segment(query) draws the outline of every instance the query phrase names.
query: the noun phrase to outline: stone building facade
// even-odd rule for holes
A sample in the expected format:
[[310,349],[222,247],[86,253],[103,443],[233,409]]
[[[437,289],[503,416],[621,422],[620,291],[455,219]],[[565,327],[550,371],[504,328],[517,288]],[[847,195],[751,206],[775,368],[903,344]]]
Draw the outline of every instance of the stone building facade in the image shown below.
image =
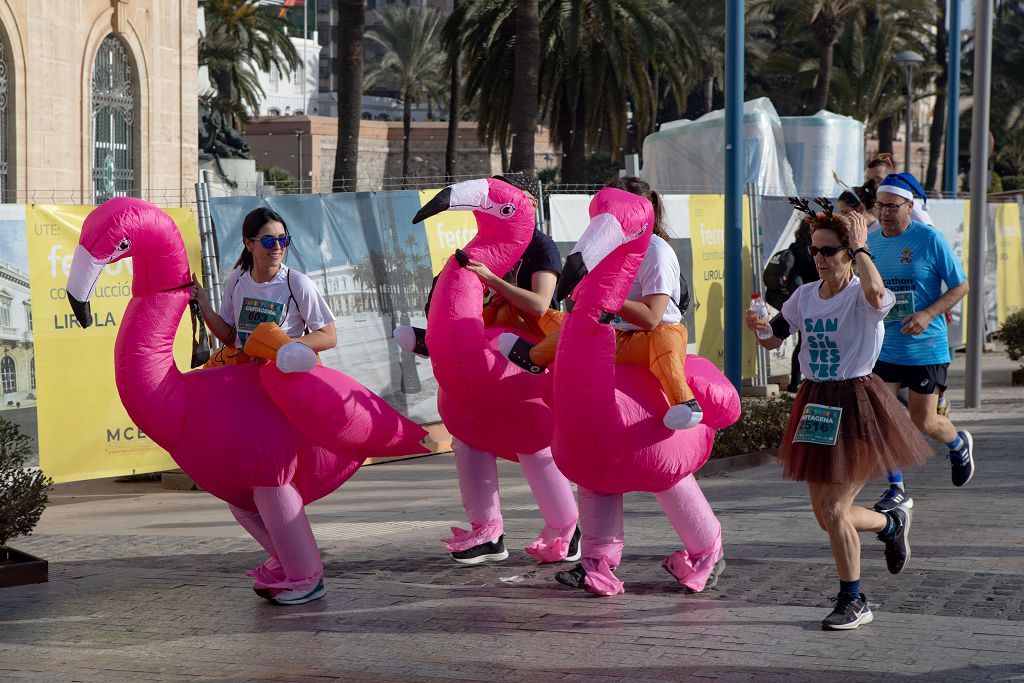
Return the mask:
[[0,170],[4,170],[1,200],[6,203],[44,202],[90,204],[117,195],[133,194],[166,205],[178,205],[192,196],[197,174],[197,2],[187,0],[0,0],[0,45],[3,62],[0,77]]
[[35,373],[32,328],[32,316],[28,273],[12,264],[0,259],[0,411],[9,408],[18,408],[27,402],[35,400]]

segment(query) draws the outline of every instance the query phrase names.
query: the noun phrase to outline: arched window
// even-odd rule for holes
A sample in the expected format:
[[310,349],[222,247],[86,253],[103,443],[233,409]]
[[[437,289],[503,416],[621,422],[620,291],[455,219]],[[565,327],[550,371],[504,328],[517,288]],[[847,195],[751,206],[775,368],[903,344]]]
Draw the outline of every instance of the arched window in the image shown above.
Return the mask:
[[115,196],[133,196],[137,194],[136,177],[137,154],[135,117],[137,107],[134,69],[123,42],[114,35],[109,35],[102,42],[97,53],[92,80],[93,159],[94,200],[97,204]]
[[10,145],[9,128],[8,124],[10,104],[10,80],[8,75],[7,46],[6,38],[0,30],[0,203],[7,203],[13,201],[10,196],[9,149]]
[[14,393],[16,390],[16,370],[13,358],[8,355],[4,355],[0,362],[0,383],[2,383],[2,393]]

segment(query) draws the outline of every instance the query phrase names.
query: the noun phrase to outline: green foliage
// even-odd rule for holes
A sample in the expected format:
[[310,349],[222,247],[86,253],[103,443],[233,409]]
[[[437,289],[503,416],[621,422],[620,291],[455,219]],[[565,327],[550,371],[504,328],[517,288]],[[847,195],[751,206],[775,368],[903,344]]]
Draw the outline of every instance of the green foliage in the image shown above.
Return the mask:
[[1003,192],[1003,185],[1001,176],[997,173],[993,171],[990,175],[990,182],[988,192],[993,193]]
[[711,457],[716,458],[778,447],[788,421],[793,402],[792,397],[787,394],[783,394],[765,399],[751,398],[743,399],[741,417],[735,424],[717,433]]
[[608,154],[597,153],[587,157],[585,167],[585,176],[584,181],[587,184],[598,185],[603,185],[612,180],[617,179],[621,166]]
[[1017,191],[1024,190],[1024,175],[1011,175],[1002,177],[1002,186],[1004,192]]
[[295,194],[297,187],[297,180],[285,169],[279,166],[274,165],[261,169],[265,180],[269,184],[273,184],[280,194]]
[[559,167],[552,167],[538,170],[537,174],[538,180],[546,186],[556,183],[559,175],[560,169]]
[[53,481],[40,471],[26,469],[25,464],[32,451],[31,439],[20,431],[17,425],[0,417],[0,547],[5,546],[12,538],[29,535],[39,520],[48,500],[48,491]]
[[1017,361],[1024,359],[1024,310],[1019,310],[1007,317],[999,331],[999,336],[1005,345],[1007,353],[1011,360]]

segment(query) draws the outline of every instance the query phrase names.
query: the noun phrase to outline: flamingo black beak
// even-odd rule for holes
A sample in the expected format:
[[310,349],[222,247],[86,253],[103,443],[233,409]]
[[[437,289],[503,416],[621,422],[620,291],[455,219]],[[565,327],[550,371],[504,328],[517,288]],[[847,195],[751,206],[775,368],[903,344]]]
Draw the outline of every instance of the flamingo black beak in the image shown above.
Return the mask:
[[449,209],[451,205],[452,187],[446,187],[438,193],[424,205],[420,209],[413,218],[412,223],[415,224]]
[[89,301],[105,263],[94,258],[90,252],[79,244],[74,253],[66,287],[67,298],[78,322],[82,328],[88,328],[92,323],[92,315]]

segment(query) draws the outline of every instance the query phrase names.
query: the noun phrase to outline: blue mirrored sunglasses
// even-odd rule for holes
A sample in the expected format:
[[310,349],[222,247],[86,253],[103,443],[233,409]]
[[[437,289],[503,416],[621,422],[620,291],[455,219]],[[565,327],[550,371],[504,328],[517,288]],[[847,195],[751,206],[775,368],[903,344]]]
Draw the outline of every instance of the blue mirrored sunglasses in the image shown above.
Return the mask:
[[262,236],[255,238],[248,238],[251,240],[258,240],[265,249],[270,249],[274,248],[275,243],[279,244],[282,249],[289,247],[291,240],[290,235],[285,234],[277,237],[271,236]]

